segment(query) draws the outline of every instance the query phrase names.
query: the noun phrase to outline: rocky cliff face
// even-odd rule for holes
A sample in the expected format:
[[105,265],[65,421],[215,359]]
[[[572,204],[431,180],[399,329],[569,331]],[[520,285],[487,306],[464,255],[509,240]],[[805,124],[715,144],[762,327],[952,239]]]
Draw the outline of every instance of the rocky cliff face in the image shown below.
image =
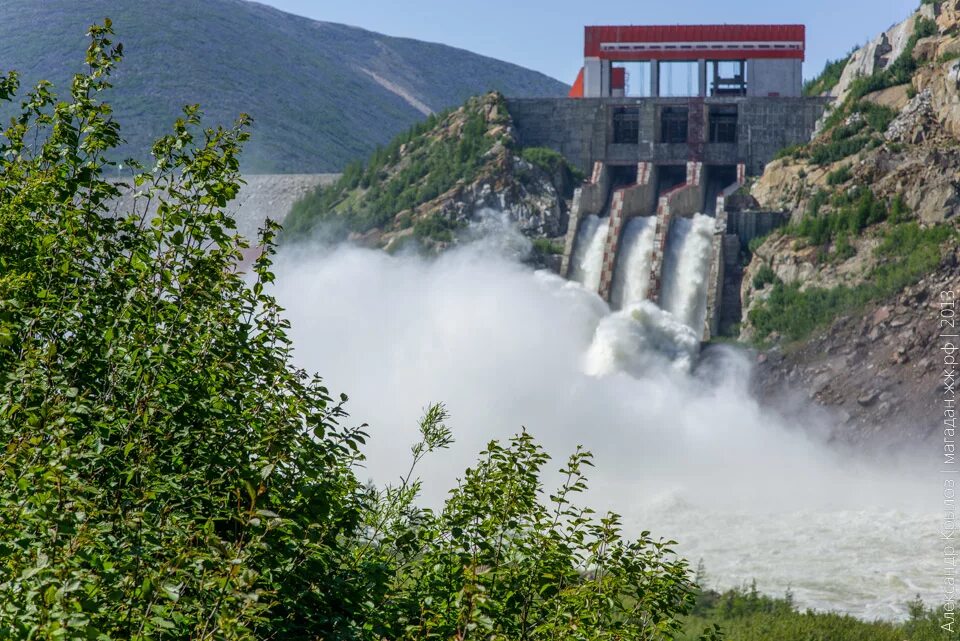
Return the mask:
[[772,402],[787,401],[791,395],[801,394],[825,408],[834,418],[833,439],[862,448],[889,448],[906,443],[915,444],[940,436],[943,407],[941,401],[942,354],[937,317],[940,292],[960,290],[960,257],[955,249],[945,254],[939,267],[918,282],[889,298],[872,303],[855,313],[842,316],[807,340],[794,345],[778,345],[758,353],[758,365],[755,371],[754,388],[760,397]]
[[937,11],[934,5],[924,3],[919,10],[904,21],[895,25],[866,44],[853,52],[841,75],[840,81],[829,93],[840,102],[846,97],[852,84],[857,78],[869,76],[890,67],[904,52],[915,27],[917,20],[922,17],[934,20]]
[[[832,94],[837,97],[832,115],[828,114],[811,144],[771,163],[750,190],[762,207],[791,211],[793,224],[756,247],[742,283],[742,338],[761,342],[767,346],[760,353],[756,387],[766,398],[801,392],[839,416],[836,438],[858,444],[924,439],[935,433],[941,408],[937,405],[938,349],[935,301],[943,290],[960,288],[956,223],[960,208],[960,0],[922,5],[919,11],[853,53]],[[758,330],[756,310],[768,310],[785,299],[784,292],[826,305],[846,297],[837,315],[801,339]],[[894,64],[911,70],[908,82],[868,92],[862,90],[896,77]],[[861,204],[867,190],[876,198],[881,215]],[[814,307],[789,304],[786,313],[807,314]]]

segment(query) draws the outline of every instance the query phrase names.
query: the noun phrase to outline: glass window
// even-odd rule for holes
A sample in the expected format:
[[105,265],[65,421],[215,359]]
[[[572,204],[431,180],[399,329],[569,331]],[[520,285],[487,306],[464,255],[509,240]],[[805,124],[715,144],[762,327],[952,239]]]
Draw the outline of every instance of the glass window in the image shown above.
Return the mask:
[[699,66],[697,61],[661,61],[659,65],[659,74],[660,96],[665,97],[694,97],[699,95]]

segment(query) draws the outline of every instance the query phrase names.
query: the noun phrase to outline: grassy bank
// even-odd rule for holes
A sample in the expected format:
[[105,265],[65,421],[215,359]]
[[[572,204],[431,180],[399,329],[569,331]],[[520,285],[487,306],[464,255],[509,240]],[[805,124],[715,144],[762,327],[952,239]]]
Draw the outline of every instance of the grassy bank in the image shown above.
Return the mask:
[[926,607],[919,600],[908,604],[909,618],[902,622],[880,621],[865,621],[848,615],[799,610],[789,593],[783,598],[770,597],[758,593],[754,586],[724,592],[706,591],[699,596],[695,610],[685,621],[684,632],[677,641],[696,641],[704,629],[718,626],[727,641],[940,641],[958,639],[955,625],[953,633],[940,627],[946,619],[943,612]]

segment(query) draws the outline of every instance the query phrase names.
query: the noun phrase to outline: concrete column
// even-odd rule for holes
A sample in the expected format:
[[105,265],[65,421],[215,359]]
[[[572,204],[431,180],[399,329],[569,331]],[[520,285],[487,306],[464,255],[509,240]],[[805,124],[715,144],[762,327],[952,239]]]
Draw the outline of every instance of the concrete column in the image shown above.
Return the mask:
[[707,64],[705,59],[698,59],[699,83],[699,91],[698,95],[706,98],[708,90]]
[[659,61],[655,60],[651,60],[651,76],[650,80],[651,84],[651,89],[650,93],[651,97],[659,97]]
[[611,96],[611,62],[608,60],[601,60],[601,96],[606,97]]
[[601,69],[602,67],[600,59],[595,57],[591,58],[586,58],[584,62],[584,97],[589,97],[593,98],[601,96]]

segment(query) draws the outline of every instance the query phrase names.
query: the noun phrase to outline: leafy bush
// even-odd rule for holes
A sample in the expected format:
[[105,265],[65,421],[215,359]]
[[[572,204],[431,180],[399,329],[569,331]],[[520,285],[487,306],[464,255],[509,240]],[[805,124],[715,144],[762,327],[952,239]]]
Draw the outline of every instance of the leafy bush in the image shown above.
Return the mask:
[[558,189],[562,188],[565,196],[571,196],[573,187],[577,184],[582,183],[586,178],[585,174],[578,168],[570,164],[568,160],[560,153],[552,149],[544,147],[524,147],[520,153],[522,158],[528,162],[540,168],[553,178],[559,178]]
[[765,285],[779,281],[779,278],[769,264],[763,263],[752,280],[752,285],[754,290],[762,289]]
[[805,145],[799,144],[795,144],[779,149],[775,155],[775,159],[792,158],[799,158],[805,149]]
[[800,223],[789,227],[787,233],[791,233],[807,240],[814,245],[825,245],[842,233],[858,234],[869,226],[885,220],[888,215],[886,204],[875,197],[871,190],[864,188],[859,188],[848,194],[840,194],[834,204],[836,210],[822,215],[819,210],[825,202],[826,192],[819,192],[813,198],[808,206],[808,211]]
[[810,162],[819,165],[827,165],[849,157],[863,150],[869,143],[872,138],[868,135],[860,135],[856,136],[840,138],[813,145],[809,153]]
[[[694,597],[685,562],[676,560],[667,542],[655,542],[645,532],[638,541],[628,542],[621,538],[619,517],[612,514],[595,521],[588,510],[575,506],[571,500],[586,489],[583,471],[591,464],[589,454],[578,450],[561,472],[564,480],[560,488],[546,495],[538,477],[548,457],[527,433],[521,433],[505,447],[493,442],[451,495],[442,511],[427,518],[417,533],[404,573],[385,607],[384,619],[397,622],[388,639],[431,639],[488,638],[549,640],[567,638],[642,639],[669,638],[680,631],[679,616],[691,612]],[[542,504],[541,496],[551,497]]]
[[563,254],[564,248],[562,244],[551,239],[545,238],[535,238],[533,241],[533,247],[536,252],[546,255],[556,255]]
[[457,222],[447,217],[436,214],[431,215],[416,222],[414,226],[414,235],[418,238],[424,240],[431,240],[448,243],[454,241],[454,232],[461,227]]
[[828,174],[827,179],[827,184],[830,186],[836,186],[848,182],[852,177],[852,167],[849,165],[843,165],[838,169]]
[[894,198],[891,203],[889,219],[892,224],[899,224],[907,221],[912,217],[908,207],[905,202],[902,194],[897,194]]
[[[563,471],[566,481],[554,494],[543,494],[539,478],[547,457],[525,432],[503,447],[494,441],[438,513],[415,507],[420,484],[410,473],[396,486],[379,489],[359,482],[354,473],[366,434],[345,425],[344,396],[335,398],[319,379],[291,366],[292,348],[279,307],[268,293],[275,224],[267,222],[249,280],[238,273],[246,241],[232,232],[236,224],[224,209],[240,188],[238,156],[250,121],[242,116],[234,129],[200,129],[199,109],[192,107],[154,147],[155,166],[134,176],[141,193],[128,211],[111,212],[119,190],[103,177],[120,132],[109,106],[98,99],[122,53],[110,43],[110,22],[92,28],[87,72],[75,76],[68,99],[58,100],[44,83],[26,97],[22,113],[0,137],[0,438],[4,445],[0,489],[0,639],[318,639],[527,638],[656,638],[673,636],[694,598],[685,562],[645,532],[636,542],[622,539],[617,515],[598,517],[571,502],[585,487],[590,454],[577,450]],[[443,407],[431,405],[420,424],[421,439],[412,449],[413,464],[452,441]],[[0,100],[10,101],[18,89],[17,75],[0,76]]]
[[561,154],[552,149],[545,147],[526,147],[521,150],[521,157],[528,162],[539,167],[548,173],[553,173],[564,169],[568,167],[567,159]]
[[871,102],[867,101],[862,101],[855,104],[853,108],[854,112],[861,114],[869,127],[875,132],[881,134],[885,132],[894,118],[896,117],[897,113],[894,109]]
[[[263,240],[268,250],[254,265],[252,287],[235,271],[246,241],[230,234],[235,225],[222,209],[240,188],[238,151],[248,136],[245,116],[234,129],[200,129],[196,106],[154,145],[155,168],[136,177],[145,195],[119,217],[109,217],[108,202],[119,193],[104,177],[104,156],[120,139],[109,106],[97,100],[122,52],[109,41],[110,23],[92,28],[87,73],[74,77],[68,100],[58,101],[45,84],[27,96],[23,114],[0,138],[0,394],[0,441],[6,444],[0,504],[0,638],[287,638],[346,637],[360,631],[367,601],[378,599],[385,586],[373,565],[353,559],[348,540],[359,530],[366,491],[351,472],[364,433],[339,426],[344,411],[321,383],[290,366],[290,344],[275,301],[263,291],[271,280],[269,249],[275,227],[268,223]],[[17,88],[14,74],[1,84],[0,98],[11,98]],[[144,226],[146,200],[157,203],[156,217]]]

